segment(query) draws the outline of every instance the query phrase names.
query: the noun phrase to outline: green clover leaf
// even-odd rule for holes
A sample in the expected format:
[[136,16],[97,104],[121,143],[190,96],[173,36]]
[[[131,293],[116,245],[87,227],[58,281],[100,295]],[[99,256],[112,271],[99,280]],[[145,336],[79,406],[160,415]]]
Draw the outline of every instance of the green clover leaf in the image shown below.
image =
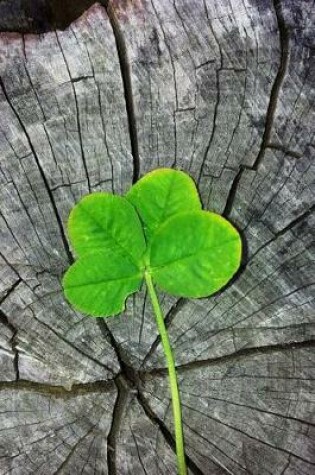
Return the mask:
[[65,275],[63,281],[64,291],[67,298],[73,305],[77,309],[92,316],[112,316],[122,312],[125,306],[125,301],[128,295],[139,290],[143,277],[143,271],[140,265],[136,266],[129,258],[128,253],[124,254],[112,250],[111,252],[107,252],[97,251],[83,256],[71,266]]
[[134,208],[125,198],[105,193],[94,193],[84,197],[71,211],[68,223],[68,233],[73,249],[80,258],[69,269],[63,279],[64,292],[67,299],[75,308],[92,316],[112,316],[122,312],[125,306],[125,301],[128,296],[140,288],[144,269],[143,258],[146,247],[145,239],[139,218]]
[[161,289],[175,296],[197,298],[209,296],[225,285],[235,273],[239,266],[241,255],[241,243],[239,234],[229,222],[217,214],[204,211],[195,211],[197,212],[180,213],[167,220],[156,233],[151,244],[150,255],[150,267],[153,280]]
[[73,248],[78,256],[99,250],[118,251],[128,255],[132,261],[136,263],[140,261],[146,249],[146,245],[141,224],[137,213],[132,205],[123,197],[103,192],[97,192],[86,196],[73,208],[70,214],[68,222],[68,234]]
[[179,475],[187,475],[181,409],[175,362],[163,316],[155,289],[155,284],[164,291],[176,296],[198,298],[209,296],[224,286],[236,272],[240,265],[242,245],[239,233],[227,220],[217,214],[201,210],[201,204],[195,184],[189,176],[182,172],[169,169],[159,169],[148,174],[132,187],[124,198],[106,193],[93,193],[83,198],[71,211],[68,224],[68,233],[72,247],[78,258],[63,277],[63,287],[66,298],[76,309],[95,317],[109,317],[124,311],[126,298],[138,290],[144,279],[150,296],[168,367],[173,409],[177,458]]
[[180,212],[201,210],[201,202],[194,181],[184,172],[166,168],[162,168],[150,172],[133,185],[127,194],[126,197],[136,209],[143,223],[146,236],[150,238],[163,222],[172,216]]

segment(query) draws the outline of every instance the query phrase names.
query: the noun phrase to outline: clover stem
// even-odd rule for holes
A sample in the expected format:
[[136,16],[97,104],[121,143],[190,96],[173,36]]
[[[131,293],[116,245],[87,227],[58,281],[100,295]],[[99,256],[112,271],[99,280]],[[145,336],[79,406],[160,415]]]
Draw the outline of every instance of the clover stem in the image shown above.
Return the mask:
[[187,475],[187,470],[184,449],[184,442],[182,418],[181,404],[176,370],[174,358],[167,330],[164,322],[164,318],[158,299],[152,280],[151,276],[146,270],[145,274],[145,278],[149,294],[151,299],[162,344],[168,367],[169,381],[171,394],[173,414],[175,430],[175,436],[178,472],[179,475]]

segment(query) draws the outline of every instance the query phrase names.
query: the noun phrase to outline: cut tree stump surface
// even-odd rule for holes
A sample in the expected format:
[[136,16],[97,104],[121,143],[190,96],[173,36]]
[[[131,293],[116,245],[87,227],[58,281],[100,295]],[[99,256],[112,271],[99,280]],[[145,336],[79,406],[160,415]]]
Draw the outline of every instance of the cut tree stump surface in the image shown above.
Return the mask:
[[314,185],[315,7],[310,0],[118,0],[95,4],[87,0],[77,2],[0,0],[0,198],[1,204],[0,309],[0,475],[43,474],[176,475],[174,434],[165,362],[146,289],[128,299],[126,310],[119,318],[93,319],[74,311],[64,299],[60,280],[73,259],[65,225],[72,206],[85,194],[100,190],[122,194],[142,175],[158,167],[172,167],[186,171],[195,179],[205,208],[224,215],[241,231],[245,248],[241,269],[231,283],[212,298],[197,300],[179,299],[160,294],[179,372],[189,473],[195,475],[312,475],[315,469],[314,349],[315,345]]

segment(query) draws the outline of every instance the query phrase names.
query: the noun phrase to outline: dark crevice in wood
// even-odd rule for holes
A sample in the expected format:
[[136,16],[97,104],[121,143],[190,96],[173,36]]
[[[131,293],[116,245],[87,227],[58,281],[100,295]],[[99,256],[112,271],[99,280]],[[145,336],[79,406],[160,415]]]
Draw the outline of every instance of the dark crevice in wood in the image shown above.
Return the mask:
[[[160,430],[166,441],[175,454],[176,450],[175,441],[171,433],[164,422],[156,415],[143,395],[139,389],[137,396],[137,399],[144,411],[147,416],[153,423],[153,424],[158,426]],[[187,454],[185,454],[187,466],[194,475],[207,475],[204,473],[200,469]]]
[[[109,329],[104,319],[98,319],[99,326],[104,336],[114,349],[121,368],[121,373],[114,379],[118,389],[118,394],[113,413],[112,425],[107,440],[108,446],[107,455],[108,471],[109,475],[118,475],[116,464],[116,453],[117,439],[121,425],[121,423],[128,398],[129,389],[136,391],[138,402],[140,403],[149,419],[159,426],[162,434],[174,452],[176,453],[175,441],[165,425],[152,411],[146,402],[144,397],[141,392],[141,383],[140,372],[133,369],[131,365],[127,364],[121,349]],[[194,475],[204,475],[194,463],[187,456],[187,464]]]
[[0,310],[0,323],[7,327],[13,334],[16,332],[16,328],[12,325],[8,318],[2,310],[1,308]]
[[121,350],[113,335],[109,329],[107,324],[104,319],[105,318],[97,318],[97,323],[100,329],[103,336],[106,340],[106,341],[110,343],[114,350],[120,366],[122,370],[123,363],[123,359],[121,354]]
[[276,14],[279,31],[280,45],[281,52],[280,55],[280,62],[278,71],[273,85],[271,90],[269,103],[266,115],[265,129],[263,135],[260,150],[256,159],[252,167],[256,172],[262,160],[270,138],[279,96],[280,90],[282,86],[287,69],[289,60],[289,32],[283,18],[281,2],[277,0],[274,0],[274,9]]
[[200,168],[199,175],[197,181],[199,184],[203,174],[204,168],[209,151],[215,135],[217,120],[218,110],[220,103],[221,98],[220,85],[220,76],[219,78],[220,73],[223,69],[223,59],[221,46],[218,40],[215,32],[213,28],[209,14],[207,5],[205,0],[203,0],[203,4],[207,20],[208,27],[218,48],[220,56],[220,63],[219,67],[215,69],[216,79],[216,101],[214,106],[213,121],[212,129],[208,143],[204,154]]
[[268,149],[275,150],[279,151],[283,153],[287,156],[290,156],[294,158],[298,159],[303,157],[303,154],[299,152],[292,150],[289,149],[285,146],[280,144],[274,143],[269,142],[267,146],[265,147]]
[[120,367],[121,373],[129,383],[133,386],[137,386],[139,381],[138,372],[133,368],[131,363],[128,361],[127,356],[115,339],[112,333],[109,329],[107,324],[104,318],[98,318],[97,321],[102,334],[109,343],[114,350]]
[[214,109],[212,130],[210,136],[203,158],[197,182],[200,183],[201,178],[203,174],[204,166],[212,143],[215,135],[216,129],[218,110],[220,102],[220,78],[219,76],[222,69],[222,65],[220,68],[216,69],[216,100]]
[[102,0],[102,3],[106,10],[109,18],[115,39],[121,72],[125,97],[125,101],[128,123],[131,148],[133,159],[133,172],[132,183],[135,183],[139,179],[140,171],[140,165],[139,150],[137,128],[136,117],[133,97],[130,64],[128,57],[125,39],[123,34],[113,6],[111,1]]
[[[186,298],[179,298],[166,315],[164,320],[167,330],[172,323],[174,319],[181,310],[188,302],[189,300]],[[157,335],[156,339],[155,339],[150,348],[141,365],[141,368],[143,368],[147,362],[151,357],[159,345],[161,340],[160,335]]]
[[239,170],[234,179],[228,195],[224,211],[223,216],[227,217],[230,215],[241,178],[245,170],[257,171],[264,157],[266,149],[269,147],[269,143],[280,91],[284,80],[288,65],[289,59],[289,32],[283,18],[281,4],[278,0],[274,0],[274,8],[277,19],[281,52],[280,53],[280,64],[271,90],[269,102],[266,115],[265,127],[259,152],[252,166],[244,165],[240,165]]
[[[283,351],[294,350],[304,348],[311,348],[315,347],[315,339],[311,339],[300,342],[294,342],[282,343],[271,345],[267,345],[259,347],[251,347],[242,349],[230,354],[212,358],[209,358],[205,360],[192,361],[176,367],[179,372],[183,372],[204,367],[214,366],[220,364],[244,358],[255,356],[260,356],[266,354],[271,354],[278,351]],[[153,375],[159,375],[163,376],[167,375],[167,368],[156,368],[147,371],[143,371],[139,374],[141,378],[151,377]]]
[[10,345],[11,343],[13,354],[14,352],[13,365],[16,377],[16,381],[19,381],[20,377],[19,368],[19,353],[16,346],[17,345],[16,338],[17,334],[17,330],[15,330],[12,335],[11,339],[10,340]]
[[281,475],[285,475],[285,473],[290,465],[292,456],[290,454],[287,461],[287,462],[284,467],[280,474]]
[[85,76],[80,76],[75,78],[71,78],[70,81],[70,82],[74,83],[90,79],[94,79],[96,78],[92,75],[87,75]]
[[204,67],[210,65],[208,64],[213,64],[215,63],[215,59],[211,59],[211,60],[206,61],[197,65],[195,68],[195,70],[197,70]]
[[20,279],[19,277],[18,279],[10,288],[5,291],[5,293],[0,302],[0,305],[14,292],[16,288],[22,281],[21,277]]
[[129,390],[129,384],[121,373],[115,380],[115,383],[117,387],[118,393],[115,404],[112,417],[112,422],[110,430],[108,434],[107,441],[107,466],[109,475],[119,475],[117,471],[116,460],[116,455],[117,439],[119,435],[121,424],[125,410],[127,405]]
[[46,394],[58,398],[65,398],[65,399],[90,393],[108,392],[113,391],[115,387],[114,380],[103,381],[99,380],[94,382],[74,384],[69,391],[64,386],[58,385],[54,385],[21,379],[18,381],[0,381],[0,391],[8,390],[31,391],[37,393]]
[[7,327],[12,333],[12,335],[10,339],[10,343],[14,357],[13,358],[13,365],[15,373],[16,379],[17,382],[20,378],[19,371],[19,353],[16,347],[16,343],[15,339],[17,334],[17,329],[12,324],[7,317],[4,312],[0,309],[0,323],[1,323]]
[[[0,251],[0,257],[11,270],[17,277],[17,278],[20,282],[22,279],[20,275],[16,269],[14,265],[15,264],[10,263],[7,258],[1,250]],[[10,232],[12,237],[13,237],[12,232],[10,229],[10,228],[7,227],[8,231]],[[7,289],[3,291],[6,292],[8,292],[8,289]]]
[[21,119],[17,111],[13,105],[8,95],[2,79],[0,77],[0,86],[7,101],[23,132],[24,133],[35,160],[49,198],[52,207],[54,212],[61,237],[66,254],[70,263],[72,263],[73,259],[63,226],[61,218],[59,214],[58,209],[47,179],[31,140],[26,128]]

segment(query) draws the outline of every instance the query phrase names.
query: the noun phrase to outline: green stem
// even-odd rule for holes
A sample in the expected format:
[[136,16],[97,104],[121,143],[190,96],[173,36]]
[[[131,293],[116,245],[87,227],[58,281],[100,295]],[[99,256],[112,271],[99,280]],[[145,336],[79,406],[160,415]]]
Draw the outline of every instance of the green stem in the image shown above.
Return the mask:
[[145,278],[156,319],[157,324],[167,363],[172,402],[173,416],[174,420],[176,448],[178,471],[178,475],[187,475],[187,469],[185,459],[183,430],[181,406],[175,363],[173,354],[167,330],[165,326],[163,314],[159,304],[158,298],[152,281],[151,275],[146,271],[145,274]]

